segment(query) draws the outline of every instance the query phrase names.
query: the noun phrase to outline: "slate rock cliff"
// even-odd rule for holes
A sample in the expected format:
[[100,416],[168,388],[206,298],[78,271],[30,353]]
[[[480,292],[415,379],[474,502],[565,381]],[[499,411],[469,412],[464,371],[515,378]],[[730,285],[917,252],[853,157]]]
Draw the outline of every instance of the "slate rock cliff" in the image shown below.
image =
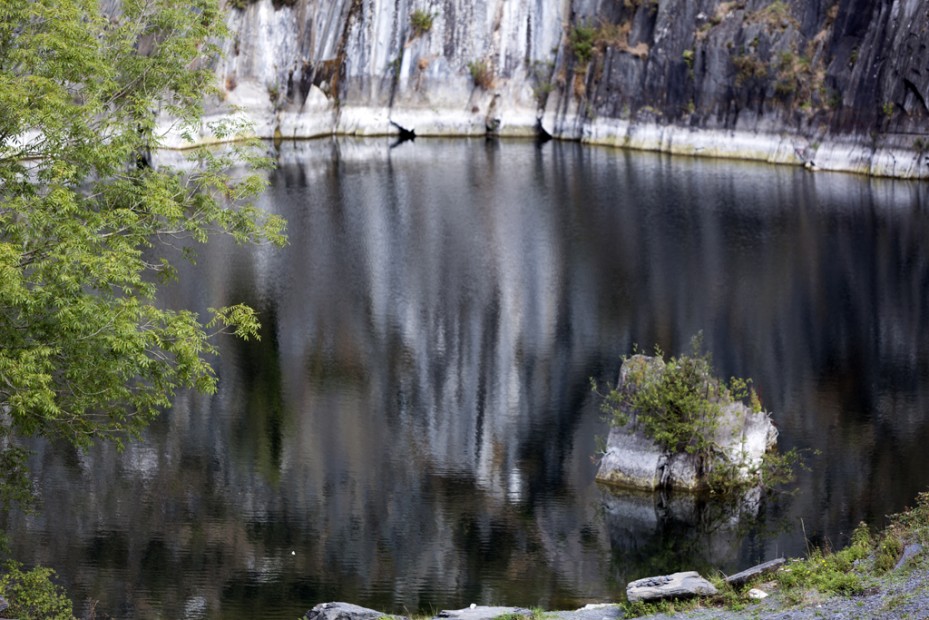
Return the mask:
[[556,137],[681,153],[728,156],[900,177],[929,177],[929,0],[257,0],[237,0],[228,20],[234,35],[217,70],[225,93],[214,112],[223,113],[233,104],[242,106],[263,136],[306,137],[332,134],[378,134],[398,131],[391,121],[424,135],[527,134],[542,130]]

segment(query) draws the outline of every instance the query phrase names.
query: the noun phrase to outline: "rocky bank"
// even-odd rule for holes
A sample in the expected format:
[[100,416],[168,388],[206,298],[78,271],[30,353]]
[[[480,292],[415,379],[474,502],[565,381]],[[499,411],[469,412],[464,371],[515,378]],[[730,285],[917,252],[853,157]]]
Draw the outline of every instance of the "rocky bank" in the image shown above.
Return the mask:
[[[824,597],[810,592],[800,604],[788,602],[778,591],[762,600],[741,609],[701,608],[686,612],[664,613],[638,617],[660,620],[811,620],[826,618],[849,620],[863,618],[886,620],[901,620],[911,618],[924,618],[929,608],[929,570],[920,568],[903,575],[890,575],[877,586],[858,596],[838,596]],[[433,620],[617,620],[627,617],[620,606],[609,604],[592,604],[580,609],[571,611],[542,611],[513,607],[494,607],[476,606],[472,609],[439,612]],[[393,617],[360,608],[369,615],[359,617],[340,615],[335,606],[324,612],[323,606],[346,605],[329,603],[314,607],[304,616],[304,620],[385,620]]]
[[[406,0],[234,0],[227,20],[233,34],[216,69],[222,93],[210,106],[210,115],[229,115],[234,108],[253,122],[260,137],[305,138],[335,134],[397,134],[402,126],[421,135],[549,135],[559,138],[684,154],[733,157],[905,178],[929,178],[929,0]],[[184,146],[176,139],[167,139],[167,146]]]

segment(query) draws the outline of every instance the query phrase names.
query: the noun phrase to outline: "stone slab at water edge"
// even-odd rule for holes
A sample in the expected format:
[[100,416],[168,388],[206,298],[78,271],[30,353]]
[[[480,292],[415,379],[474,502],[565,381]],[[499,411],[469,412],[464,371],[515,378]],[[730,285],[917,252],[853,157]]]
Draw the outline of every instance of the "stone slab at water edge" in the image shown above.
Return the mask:
[[400,620],[406,618],[403,616],[396,616],[380,612],[375,610],[344,602],[329,602],[316,605],[305,613],[304,620],[370,620],[389,619]]
[[[626,424],[611,426],[605,451],[596,475],[597,481],[616,486],[646,490],[668,488],[695,491],[705,487],[707,475],[715,468],[727,468],[738,482],[751,483],[759,473],[765,454],[775,447],[778,433],[767,412],[753,410],[742,402],[722,400],[719,404],[719,417],[710,427],[709,443],[714,446],[713,457],[709,461],[698,453],[669,451],[647,436],[637,412],[631,409],[624,412],[628,420]],[[643,381],[659,380],[666,369],[666,363],[659,357],[635,355],[623,361],[616,390],[634,392]]]
[[667,599],[691,598],[697,596],[712,596],[717,594],[717,589],[708,581],[694,571],[688,571],[662,576],[644,578],[628,583],[626,591],[628,602],[649,602]]

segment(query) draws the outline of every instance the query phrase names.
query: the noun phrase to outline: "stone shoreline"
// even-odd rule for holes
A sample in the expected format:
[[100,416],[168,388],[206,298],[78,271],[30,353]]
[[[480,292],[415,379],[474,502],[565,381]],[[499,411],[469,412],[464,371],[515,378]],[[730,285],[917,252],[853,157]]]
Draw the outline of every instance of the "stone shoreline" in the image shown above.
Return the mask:
[[[475,606],[459,610],[440,611],[432,620],[616,620],[628,617],[638,617],[656,620],[815,620],[823,618],[853,619],[864,618],[886,620],[903,620],[909,618],[923,618],[929,609],[929,568],[922,565],[903,575],[889,573],[865,593],[857,596],[822,596],[814,592],[806,593],[800,605],[793,604],[775,589],[769,597],[738,610],[709,607],[674,613],[662,613],[645,616],[626,616],[620,604],[591,604],[577,610],[561,611],[543,611],[517,607],[491,606]],[[304,620],[379,620],[404,618],[343,603],[323,603],[308,611],[304,616]],[[353,609],[362,612],[357,615],[348,612]]]
[[[509,110],[501,116],[492,118],[476,112],[468,113],[459,109],[421,109],[334,105],[330,99],[323,98],[296,111],[257,110],[248,106],[236,114],[215,114],[206,121],[235,120],[250,123],[254,137],[262,139],[304,140],[338,136],[350,137],[399,136],[402,128],[414,131],[417,137],[482,137],[486,136],[528,138],[537,137],[541,130],[554,139],[675,155],[753,161],[784,165],[803,166],[811,170],[843,172],[899,179],[929,179],[929,153],[890,145],[895,141],[885,137],[886,146],[873,145],[869,136],[823,137],[820,142],[812,137],[788,131],[777,132],[709,129],[645,121],[604,118],[590,120],[574,115],[559,116],[551,112],[539,117],[534,110]],[[219,142],[203,131],[188,143],[168,119],[160,123],[163,148],[178,150]]]

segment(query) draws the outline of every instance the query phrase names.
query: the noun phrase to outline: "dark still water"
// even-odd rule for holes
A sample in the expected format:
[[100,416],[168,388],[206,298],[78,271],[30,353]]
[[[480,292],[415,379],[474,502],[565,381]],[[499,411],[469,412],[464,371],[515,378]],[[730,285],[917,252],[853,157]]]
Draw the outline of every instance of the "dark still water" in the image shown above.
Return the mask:
[[[861,519],[879,527],[929,485],[929,187],[922,185],[730,162],[692,160],[552,143],[419,140],[391,149],[385,140],[285,144],[262,206],[288,218],[290,243],[284,251],[211,242],[167,297],[167,303],[200,309],[243,300],[259,308],[266,329],[260,344],[223,340],[217,395],[183,394],[140,443],[119,454],[108,448],[83,453],[41,445],[34,461],[44,509],[12,522],[15,554],[56,567],[80,605],[97,599],[97,612],[120,618],[294,618],[319,601],[346,600],[392,612],[426,612],[486,602],[562,608],[622,598],[626,581],[659,572],[689,569],[733,571],[782,554],[801,555],[806,548],[802,528],[814,543],[841,546]],[[606,434],[588,378],[611,379],[634,343],[680,353],[701,329],[721,373],[751,376],[781,430],[781,446],[818,449],[795,494],[766,502],[757,518],[714,522],[712,506],[685,506],[650,496],[610,496],[593,483],[596,436]]]

